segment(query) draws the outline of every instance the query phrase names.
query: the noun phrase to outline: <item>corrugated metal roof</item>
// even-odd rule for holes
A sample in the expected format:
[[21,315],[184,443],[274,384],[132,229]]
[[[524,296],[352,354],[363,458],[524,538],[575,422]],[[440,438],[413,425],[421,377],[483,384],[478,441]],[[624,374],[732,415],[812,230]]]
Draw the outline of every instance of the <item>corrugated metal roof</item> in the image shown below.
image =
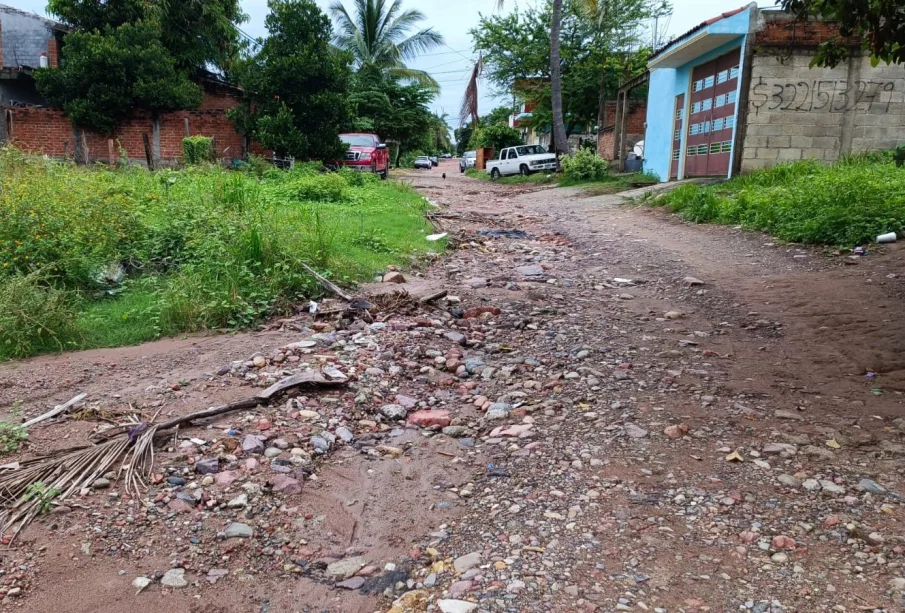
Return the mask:
[[705,21],[692,28],[659,48],[648,58],[648,62],[660,55],[678,42],[701,30],[706,27],[723,19],[731,17],[749,9],[753,4],[747,4],[732,11],[726,12]]

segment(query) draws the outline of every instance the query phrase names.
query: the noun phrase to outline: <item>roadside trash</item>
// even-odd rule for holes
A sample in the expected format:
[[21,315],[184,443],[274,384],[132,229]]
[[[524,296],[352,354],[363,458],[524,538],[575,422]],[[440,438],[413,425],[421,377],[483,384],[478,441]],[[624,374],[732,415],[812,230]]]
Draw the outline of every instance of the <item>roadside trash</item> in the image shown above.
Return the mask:
[[872,379],[876,377],[877,375],[876,373],[872,371],[867,371],[869,372],[865,373],[864,377],[868,379]]
[[853,251],[854,254],[860,256],[866,256],[868,252],[866,248],[862,247],[858,246],[860,247],[855,247]]
[[433,242],[438,241],[446,237],[449,234],[446,232],[445,232],[437,234],[433,234],[426,236],[426,240],[430,242]]
[[314,301],[310,301],[308,307],[308,312],[312,314],[317,313],[319,308],[318,303]]
[[485,236],[497,238],[526,239],[530,237],[528,235],[524,230],[510,229],[493,230],[485,229],[476,231],[479,236]]
[[897,236],[895,232],[891,232],[879,235],[876,238],[877,243],[889,243],[896,242]]
[[725,459],[730,462],[743,462],[744,460],[743,456],[739,453],[738,449],[728,454]]
[[614,278],[613,281],[618,284],[631,285],[635,285],[634,281],[630,279],[620,278]]
[[880,396],[878,395],[883,395],[884,392],[882,388],[872,388],[870,392],[874,395]]

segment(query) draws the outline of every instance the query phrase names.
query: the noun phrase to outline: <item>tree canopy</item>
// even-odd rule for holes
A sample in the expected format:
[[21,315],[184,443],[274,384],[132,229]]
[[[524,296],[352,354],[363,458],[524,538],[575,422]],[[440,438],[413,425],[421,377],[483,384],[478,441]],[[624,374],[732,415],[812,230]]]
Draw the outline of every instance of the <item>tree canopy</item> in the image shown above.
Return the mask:
[[442,36],[432,28],[421,29],[412,32],[425,17],[421,12],[415,9],[402,10],[402,0],[353,0],[351,13],[339,0],[329,6],[338,30],[333,43],[352,54],[356,68],[371,67],[383,70],[395,78],[417,83],[437,91],[439,87],[435,80],[425,72],[406,67],[405,62],[444,44]]
[[[905,63],[905,14],[901,1],[879,0],[776,0],[783,9],[803,19],[812,16],[822,20],[838,23],[841,37],[857,37],[861,42],[862,48],[870,52],[874,66],[881,61],[888,63]],[[835,66],[847,56],[848,52],[845,42],[840,37],[820,44],[813,65]]]
[[260,48],[237,65],[235,73],[246,94],[243,105],[231,112],[231,117],[241,131],[282,156],[290,155],[300,159],[332,160],[341,157],[344,147],[338,138],[338,132],[350,122],[348,101],[351,73],[351,55],[331,46],[332,30],[329,18],[323,14],[313,0],[269,0],[270,13],[265,21],[269,34]]

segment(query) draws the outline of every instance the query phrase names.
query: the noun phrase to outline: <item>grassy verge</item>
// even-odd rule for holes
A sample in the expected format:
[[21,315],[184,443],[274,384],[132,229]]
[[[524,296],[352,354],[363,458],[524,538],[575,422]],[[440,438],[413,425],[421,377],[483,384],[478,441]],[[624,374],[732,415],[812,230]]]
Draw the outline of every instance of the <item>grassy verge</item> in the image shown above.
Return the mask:
[[0,150],[0,359],[51,351],[133,344],[175,333],[247,326],[273,314],[290,311],[294,303],[322,294],[321,289],[299,264],[307,263],[341,284],[367,280],[391,264],[408,264],[412,255],[443,247],[424,241],[431,229],[423,217],[427,204],[412,188],[357,173],[321,174],[308,165],[286,172],[272,169],[259,176],[212,167],[152,173],[139,169],[84,168],[25,156],[12,149]]
[[[537,184],[552,183],[556,181],[556,174],[551,175],[547,173],[536,173],[525,176],[521,175],[512,175],[499,178],[495,182],[501,184]],[[491,181],[491,177],[486,171],[470,168],[465,171],[466,176],[477,179]]]
[[[622,175],[608,174],[601,178],[576,180],[559,173],[535,173],[527,176],[518,175],[506,176],[496,180],[495,183],[507,185],[530,184],[545,184],[554,183],[562,187],[569,187],[578,186],[583,187],[592,194],[614,193],[632,188],[640,184],[644,185],[658,183],[658,177],[644,173],[620,174]],[[492,180],[486,171],[469,168],[465,173],[468,177],[488,181]]]
[[905,170],[897,168],[887,154],[854,156],[830,166],[810,161],[775,166],[722,183],[708,186],[686,185],[655,199],[653,204],[665,206],[692,222],[731,224],[763,231],[790,242],[850,246],[873,241],[878,234],[894,231],[901,234],[905,224]]

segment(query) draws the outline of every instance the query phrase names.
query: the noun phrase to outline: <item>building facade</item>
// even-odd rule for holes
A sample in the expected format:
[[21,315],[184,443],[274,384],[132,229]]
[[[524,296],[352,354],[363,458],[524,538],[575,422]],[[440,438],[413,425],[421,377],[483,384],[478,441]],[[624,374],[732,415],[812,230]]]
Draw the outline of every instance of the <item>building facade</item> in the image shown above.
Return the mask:
[[650,78],[643,168],[657,174],[663,181],[700,176],[726,177],[786,161],[803,159],[834,160],[851,153],[892,148],[905,141],[905,71],[896,66],[873,66],[856,41],[850,39],[850,58],[835,68],[809,68],[818,44],[838,35],[838,26],[814,21],[800,22],[784,12],[759,9],[753,3],[706,21],[654,53],[649,63]]

